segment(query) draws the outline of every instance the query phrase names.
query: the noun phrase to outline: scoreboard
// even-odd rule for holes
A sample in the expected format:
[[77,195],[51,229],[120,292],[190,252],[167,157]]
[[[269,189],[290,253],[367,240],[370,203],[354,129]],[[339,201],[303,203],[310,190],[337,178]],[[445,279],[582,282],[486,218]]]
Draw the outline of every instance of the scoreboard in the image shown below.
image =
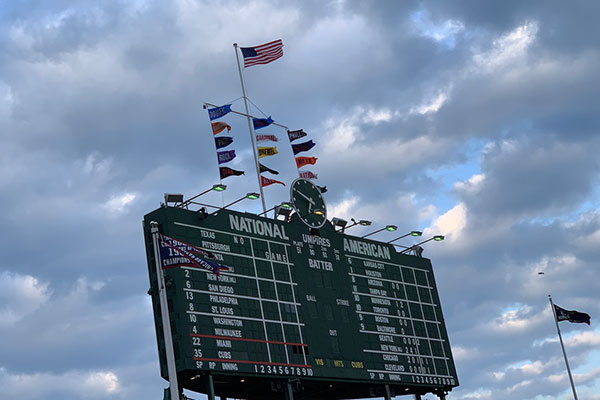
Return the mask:
[[288,382],[292,384],[295,399],[328,399],[382,397],[386,388],[393,395],[436,393],[441,396],[459,385],[430,260],[410,255],[399,254],[392,245],[337,232],[328,221],[319,229],[311,229],[293,216],[289,222],[228,210],[219,210],[214,216],[176,207],[162,207],[144,216],[144,230],[152,299],[162,376],[168,380],[155,259],[150,223],[156,221],[161,234],[211,253],[218,264],[228,267],[217,274],[209,269],[183,265],[174,267],[162,264],[164,275],[177,374],[180,387],[207,394],[209,375],[217,395],[243,399],[282,398]]

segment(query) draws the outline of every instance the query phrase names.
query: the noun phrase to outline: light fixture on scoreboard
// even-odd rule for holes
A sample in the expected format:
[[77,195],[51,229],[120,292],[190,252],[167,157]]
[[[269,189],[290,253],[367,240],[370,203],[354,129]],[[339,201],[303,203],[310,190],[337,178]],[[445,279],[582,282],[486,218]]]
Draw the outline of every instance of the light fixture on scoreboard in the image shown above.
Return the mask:
[[414,230],[410,232],[400,236],[387,242],[387,243],[391,243],[397,240],[407,237],[407,236],[418,237],[422,236],[422,231],[414,231]]
[[165,206],[166,205],[167,207],[169,203],[175,203],[175,204],[184,202],[183,201],[183,194],[164,193]]
[[178,207],[182,208],[187,206],[191,203],[197,198],[212,191],[221,192],[226,190],[227,189],[227,185],[223,184],[215,184],[210,188],[192,197],[191,198],[181,202],[181,203]]
[[334,217],[331,221],[334,226],[334,227],[338,227],[341,229],[338,231],[342,231],[343,232],[348,222],[345,220],[340,218]]
[[245,199],[249,199],[254,200],[260,198],[260,194],[255,192],[252,192],[248,193],[244,196],[220,208],[212,213],[211,215],[215,215],[216,214],[221,210],[225,209]]
[[388,225],[380,229],[362,236],[362,238],[365,238],[374,234],[380,232],[384,230],[392,232],[397,230],[398,227],[395,225]]
[[291,203],[289,202],[283,202],[271,208],[256,215],[259,215],[257,216],[265,215],[269,212],[278,208],[281,208],[285,210],[290,210],[290,213],[293,207]]
[[371,221],[367,220],[361,220],[357,221],[353,218],[351,218],[351,220],[353,223],[345,227],[340,230],[341,232],[345,232],[345,230],[357,225],[365,226],[369,226],[373,223]]
[[421,249],[419,253],[422,253],[422,250],[421,245],[430,241],[443,241],[446,237],[442,235],[436,235],[426,240],[416,244],[400,252],[400,254],[406,254],[410,252],[411,250],[415,252],[417,252],[419,247]]

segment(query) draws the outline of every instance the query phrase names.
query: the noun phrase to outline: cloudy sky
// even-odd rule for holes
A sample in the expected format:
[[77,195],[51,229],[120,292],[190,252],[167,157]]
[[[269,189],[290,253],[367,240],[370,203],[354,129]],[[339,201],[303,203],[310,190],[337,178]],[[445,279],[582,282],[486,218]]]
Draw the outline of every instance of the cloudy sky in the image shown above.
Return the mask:
[[[235,110],[244,110],[232,43],[251,46],[282,38],[285,56],[270,64],[246,69],[245,76],[254,116],[269,116],[292,129],[304,129],[318,145],[309,154],[320,159],[311,169],[326,187],[330,217],[372,219],[377,226],[393,223],[402,231],[417,229],[446,235],[446,241],[427,245],[425,255],[433,261],[461,386],[451,393],[449,400],[500,399],[564,400],[572,397],[547,297],[550,292],[558,305],[592,314],[592,325],[561,323],[580,398],[600,400],[600,317],[598,260],[600,256],[599,168],[600,134],[600,42],[600,3],[591,1],[301,1],[173,1],[9,0],[0,2],[0,204],[4,210],[0,218],[0,385],[3,398],[48,399],[159,399],[166,384],[159,376],[141,226],[142,215],[158,207],[164,192],[179,192],[192,196],[218,182],[216,159],[204,103],[232,103]],[[228,191],[204,199],[219,206],[257,188],[244,120],[231,118],[238,156],[230,166],[247,171],[246,176],[227,178]],[[296,174],[290,149],[282,140],[278,154],[264,163],[281,171],[279,178],[289,184]],[[288,199],[287,188],[270,186],[264,190],[268,206]],[[258,203],[244,202],[237,208],[258,211]],[[281,129],[271,127],[263,130],[284,137]]]

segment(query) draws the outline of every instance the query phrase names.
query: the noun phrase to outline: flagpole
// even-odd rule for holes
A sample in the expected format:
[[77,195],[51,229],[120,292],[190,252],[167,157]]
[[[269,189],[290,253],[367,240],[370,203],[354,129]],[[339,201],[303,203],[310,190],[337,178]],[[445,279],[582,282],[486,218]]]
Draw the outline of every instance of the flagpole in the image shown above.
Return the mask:
[[575,400],[579,400],[578,399],[573,379],[566,353],[563,341],[559,327],[555,307],[550,294],[548,296],[549,300],[554,318],[555,323],[560,342],[565,362],[570,382],[573,394]]
[[240,63],[238,49],[238,43],[233,43],[237,63],[240,80],[242,91],[244,101],[245,109],[247,116],[248,127],[251,141],[255,164],[256,171],[260,194],[261,199],[264,213],[266,210],[266,206],[262,184],[261,179],[259,163],[257,155],[257,152],[254,135],[250,118],[249,114],[249,110],[245,87],[241,68]]
[[167,362],[167,368],[171,398],[173,400],[180,400],[174,352],[167,299],[164,275],[161,267],[159,245],[159,234],[158,223],[151,221],[151,231],[153,243],[159,299],[163,329],[164,342]]

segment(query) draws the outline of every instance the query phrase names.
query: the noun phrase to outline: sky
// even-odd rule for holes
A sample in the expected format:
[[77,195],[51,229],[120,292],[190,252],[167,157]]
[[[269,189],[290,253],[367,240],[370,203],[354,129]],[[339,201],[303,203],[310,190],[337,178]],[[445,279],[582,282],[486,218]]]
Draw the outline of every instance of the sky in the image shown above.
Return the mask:
[[[374,228],[396,223],[400,231],[423,230],[425,237],[443,233],[447,240],[426,244],[424,255],[432,260],[460,383],[449,400],[564,400],[572,398],[547,294],[559,305],[591,314],[591,325],[560,323],[580,399],[600,400],[600,276],[597,263],[600,256],[600,100],[600,46],[599,3],[591,1],[333,1],[55,0],[0,1],[0,207],[0,254],[0,398],[53,399],[122,399],[161,398],[166,382],[160,379],[141,223],[143,215],[159,207],[165,192],[194,195],[219,182],[213,139],[204,103],[231,104],[234,110],[244,111],[233,43],[249,47],[282,38],[285,56],[271,63],[244,70],[252,115],[271,118],[291,129],[304,129],[317,146],[306,154],[319,159],[311,168],[326,191],[329,217],[372,219]],[[203,201],[223,206],[257,187],[245,119],[230,117],[237,156],[228,166],[246,171],[246,176],[226,178],[226,192],[207,194]],[[264,188],[268,207],[289,199],[289,184],[298,175],[283,128],[269,127],[261,132],[280,136],[278,155],[260,160],[281,172],[276,178],[287,184]],[[237,210],[260,212],[260,201],[238,203]],[[390,234],[382,231],[372,238],[387,241]]]

